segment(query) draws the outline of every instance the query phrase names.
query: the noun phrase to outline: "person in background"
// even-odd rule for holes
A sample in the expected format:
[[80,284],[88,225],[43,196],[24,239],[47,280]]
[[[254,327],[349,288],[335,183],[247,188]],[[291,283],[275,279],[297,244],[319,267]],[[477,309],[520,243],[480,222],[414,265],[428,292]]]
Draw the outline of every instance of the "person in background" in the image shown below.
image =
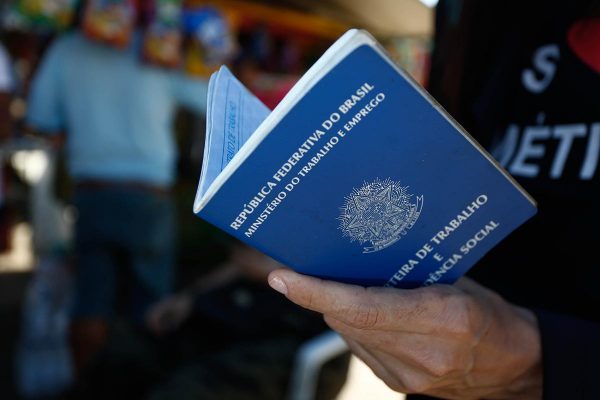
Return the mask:
[[361,358],[392,388],[403,393],[418,393],[449,399],[600,399],[600,386],[596,383],[600,368],[600,292],[598,288],[600,269],[593,250],[597,246],[600,198],[598,164],[600,148],[600,2],[592,0],[577,2],[491,2],[441,0],[437,8],[436,37],[430,91],[469,132],[478,138],[539,203],[539,213],[495,248],[464,278],[454,285],[437,285],[411,290],[359,287],[303,276],[284,269],[270,273],[269,284],[293,302],[324,314],[327,323],[343,335],[353,352]]
[[[118,393],[122,398],[156,400],[168,399],[237,400],[278,400],[286,398],[289,393],[299,348],[329,329],[318,314],[292,304],[271,290],[266,283],[268,273],[282,265],[254,249],[232,242],[229,257],[216,264],[210,273],[198,270],[201,275],[182,290],[151,306],[146,314],[147,331],[141,332],[120,324],[116,326],[105,348],[80,382],[74,398],[91,399],[104,399]],[[345,381],[350,357],[348,351],[325,364],[319,371],[319,383],[315,393],[315,400],[335,399]]]
[[[10,109],[15,87],[14,78],[11,59],[5,47],[0,42],[0,144],[5,142],[11,137],[13,126],[13,120]],[[11,223],[10,218],[10,214],[6,202],[6,187],[3,170],[3,165],[0,169],[0,252],[6,251],[10,246],[9,240]]]
[[11,125],[12,118],[10,112],[10,106],[12,99],[14,88],[14,78],[12,70],[12,66],[10,56],[4,47],[0,42],[0,140],[4,140],[8,138],[12,132],[11,131],[12,126]]
[[207,84],[204,80],[188,78],[179,72],[145,65],[140,58],[141,34],[136,32],[126,50],[115,49],[88,39],[79,30],[59,37],[46,52],[32,84],[28,101],[27,123],[33,131],[43,133],[66,146],[68,172],[74,184],[73,201],[77,211],[74,251],[75,255],[76,277],[71,337],[76,368],[80,371],[106,342],[109,324],[118,308],[142,327],[146,308],[170,293],[174,278],[174,213],[170,190],[175,178],[176,148],[171,130],[174,116],[179,105],[198,113],[205,113]]
[[[289,303],[272,291],[265,283],[269,272],[283,265],[254,249],[239,243],[233,243],[229,258],[211,274],[200,278],[194,285],[151,308],[147,315],[147,324],[162,344],[169,343],[163,350],[163,354],[168,354],[173,366],[160,382],[152,387],[147,398],[151,400],[176,399],[199,399],[276,400],[286,398],[289,394],[297,354],[301,346],[329,329],[318,314]],[[331,360],[319,371],[319,382],[314,399],[335,399],[345,382],[350,358],[348,351]]]

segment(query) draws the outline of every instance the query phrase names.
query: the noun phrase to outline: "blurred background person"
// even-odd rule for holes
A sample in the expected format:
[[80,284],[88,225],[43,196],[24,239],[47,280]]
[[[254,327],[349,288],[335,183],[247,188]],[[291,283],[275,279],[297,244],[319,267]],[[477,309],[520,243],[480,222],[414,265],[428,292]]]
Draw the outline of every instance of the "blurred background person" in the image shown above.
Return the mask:
[[[296,363],[296,356],[301,346],[329,330],[319,314],[301,308],[284,300],[270,289],[266,283],[268,273],[283,265],[256,250],[239,243],[233,243],[230,258],[211,275],[202,277],[193,285],[153,307],[147,315],[147,323],[152,331],[170,343],[178,342],[180,346],[169,346],[168,350],[171,357],[178,351],[180,360],[162,381],[149,391],[149,400],[186,399],[203,399],[276,400],[288,398]],[[318,383],[313,394],[315,400],[334,400],[346,381],[350,353],[344,352],[329,360],[317,374]]]
[[[13,120],[10,109],[15,88],[15,82],[13,68],[11,58],[4,45],[0,42],[0,144],[4,144],[9,139],[13,132]],[[6,192],[4,174],[3,168],[0,168],[0,250],[7,250],[9,247],[9,239],[10,217],[6,202]]]
[[[144,65],[139,58],[141,39],[140,31],[135,29],[128,45],[122,51],[91,40],[78,31],[62,35],[48,49],[33,81],[28,102],[27,123],[34,131],[44,133],[56,141],[64,134],[69,174],[74,183],[73,202],[77,211],[75,235],[75,255],[76,277],[71,337],[75,366],[81,370],[106,341],[109,324],[119,304],[131,319],[141,324],[146,307],[171,292],[174,276],[174,213],[170,190],[175,175],[176,149],[172,133],[174,112],[180,104],[202,114],[206,110],[206,81],[186,77],[181,73]],[[141,7],[136,27],[143,26],[145,15]]]
[[10,113],[10,106],[14,89],[14,76],[11,59],[5,47],[0,42],[0,140],[6,140],[12,132],[12,117]]
[[[279,400],[287,397],[296,363],[296,358],[299,348],[328,329],[321,317],[288,302],[266,286],[266,275],[281,264],[251,248],[237,243],[231,245],[230,257],[215,267],[210,274],[198,274],[199,278],[178,292],[157,303],[148,310],[146,317],[149,334],[129,330],[122,326],[99,357],[77,392],[77,398],[102,399],[115,393],[131,399],[191,399]],[[314,399],[334,400],[346,380],[349,353],[344,352],[340,356],[331,358],[318,373],[319,378]],[[127,374],[114,373],[127,370]]]

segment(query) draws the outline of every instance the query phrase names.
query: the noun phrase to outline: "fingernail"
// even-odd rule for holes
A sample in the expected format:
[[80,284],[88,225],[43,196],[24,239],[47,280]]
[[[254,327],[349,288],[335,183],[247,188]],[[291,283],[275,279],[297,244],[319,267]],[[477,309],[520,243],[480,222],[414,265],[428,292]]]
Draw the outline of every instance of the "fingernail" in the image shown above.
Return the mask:
[[269,285],[275,290],[285,295],[287,295],[288,290],[286,285],[283,280],[278,277],[274,276],[275,277],[271,277],[268,281]]

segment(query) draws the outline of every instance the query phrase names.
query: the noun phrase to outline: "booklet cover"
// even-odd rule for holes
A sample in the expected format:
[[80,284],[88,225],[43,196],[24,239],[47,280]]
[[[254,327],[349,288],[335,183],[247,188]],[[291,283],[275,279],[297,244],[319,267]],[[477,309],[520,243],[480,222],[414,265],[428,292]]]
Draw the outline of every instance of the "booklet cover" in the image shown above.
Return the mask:
[[394,64],[372,36],[362,30],[351,30],[339,39],[311,68],[272,112],[263,105],[224,67],[210,78],[205,153],[194,208],[196,214],[230,234],[299,272],[327,279],[367,286],[414,287],[455,281],[493,247],[536,212],[535,202],[423,89]]

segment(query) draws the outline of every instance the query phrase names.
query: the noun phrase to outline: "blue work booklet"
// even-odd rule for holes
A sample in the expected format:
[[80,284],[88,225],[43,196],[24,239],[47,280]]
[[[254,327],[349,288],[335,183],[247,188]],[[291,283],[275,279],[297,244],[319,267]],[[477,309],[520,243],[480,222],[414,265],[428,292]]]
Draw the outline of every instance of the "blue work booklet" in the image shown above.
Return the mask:
[[451,283],[460,277],[486,253],[536,212],[535,202],[423,89],[394,64],[373,37],[361,30],[351,30],[334,43],[298,82],[272,112],[255,97],[224,67],[212,76],[209,84],[206,143],[202,170],[194,207],[196,214],[235,237],[299,272],[328,279],[368,286],[414,287],[439,283]]

